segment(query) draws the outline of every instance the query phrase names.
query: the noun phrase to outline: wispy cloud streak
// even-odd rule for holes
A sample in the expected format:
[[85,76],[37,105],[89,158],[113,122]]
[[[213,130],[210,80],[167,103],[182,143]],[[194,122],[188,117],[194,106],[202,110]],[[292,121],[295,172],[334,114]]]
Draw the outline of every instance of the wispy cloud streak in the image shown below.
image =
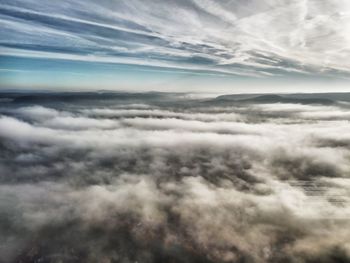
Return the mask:
[[10,47],[14,56],[25,53],[27,57],[40,56],[52,59],[70,59],[90,62],[104,62],[142,65],[190,70],[219,72],[229,74],[248,76],[315,75],[350,74],[350,63],[343,57],[349,57],[350,4],[344,0],[333,2],[324,0],[264,1],[214,1],[210,0],[174,1],[89,1],[66,0],[58,2],[16,1],[3,0],[0,4],[0,16],[1,30],[0,51],[3,56]]

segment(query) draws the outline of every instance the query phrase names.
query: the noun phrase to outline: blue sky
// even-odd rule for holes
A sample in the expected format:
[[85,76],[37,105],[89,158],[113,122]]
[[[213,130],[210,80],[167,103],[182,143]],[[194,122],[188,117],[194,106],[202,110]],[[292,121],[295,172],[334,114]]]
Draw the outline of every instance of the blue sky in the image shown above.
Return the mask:
[[124,0],[63,0],[59,1],[39,0],[0,0],[0,89],[14,88],[78,90],[92,89],[190,91],[220,92],[293,91],[346,91],[350,78],[350,2],[346,0],[224,0]]

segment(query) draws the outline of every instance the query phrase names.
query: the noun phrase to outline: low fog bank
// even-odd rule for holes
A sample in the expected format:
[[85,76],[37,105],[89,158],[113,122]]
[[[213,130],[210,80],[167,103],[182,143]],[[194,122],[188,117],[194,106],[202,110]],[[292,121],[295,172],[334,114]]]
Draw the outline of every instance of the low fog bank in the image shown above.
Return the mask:
[[95,98],[72,100],[60,95],[54,99],[32,97],[24,99],[12,97],[0,102],[0,263],[26,262],[201,262],[350,262],[350,110],[348,103],[330,98],[302,100],[273,97],[236,98],[196,99],[176,94],[144,96],[111,99]]

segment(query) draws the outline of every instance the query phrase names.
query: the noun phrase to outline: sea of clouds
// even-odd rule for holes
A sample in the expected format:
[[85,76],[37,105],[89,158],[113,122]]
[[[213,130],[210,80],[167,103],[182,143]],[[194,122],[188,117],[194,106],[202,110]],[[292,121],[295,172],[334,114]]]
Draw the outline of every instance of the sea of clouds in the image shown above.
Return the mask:
[[321,105],[283,104],[235,104],[222,106],[205,103],[192,106],[163,105],[151,103],[116,103],[102,106],[97,102],[88,105],[46,104],[2,105],[0,119],[0,262],[101,262],[105,263],[122,262],[350,262],[350,108],[347,104]]

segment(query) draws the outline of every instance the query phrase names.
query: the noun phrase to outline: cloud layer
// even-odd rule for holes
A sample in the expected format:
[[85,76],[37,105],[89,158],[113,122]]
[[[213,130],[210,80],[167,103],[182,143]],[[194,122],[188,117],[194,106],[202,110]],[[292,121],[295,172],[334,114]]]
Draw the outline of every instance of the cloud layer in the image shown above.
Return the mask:
[[153,104],[115,103],[111,106],[103,106],[97,101],[87,107],[82,104],[32,105],[19,105],[8,103],[1,108],[0,129],[0,262],[312,262],[346,262],[350,260],[349,236],[350,196],[350,161],[349,108],[340,103],[332,106],[291,104],[245,104],[226,106],[213,106],[181,107],[174,103],[164,106]]
[[322,75],[341,76],[349,76],[350,64],[345,58],[350,56],[349,46],[350,42],[350,3],[346,0],[331,1],[325,0],[281,0],[217,1],[211,0],[143,1],[135,0],[129,1],[89,0],[85,1],[65,0],[59,2],[45,1],[2,0],[0,4],[0,18],[1,28],[0,53],[4,55],[31,57],[140,65],[186,70],[190,72],[204,71],[219,74],[229,74],[244,76]]

